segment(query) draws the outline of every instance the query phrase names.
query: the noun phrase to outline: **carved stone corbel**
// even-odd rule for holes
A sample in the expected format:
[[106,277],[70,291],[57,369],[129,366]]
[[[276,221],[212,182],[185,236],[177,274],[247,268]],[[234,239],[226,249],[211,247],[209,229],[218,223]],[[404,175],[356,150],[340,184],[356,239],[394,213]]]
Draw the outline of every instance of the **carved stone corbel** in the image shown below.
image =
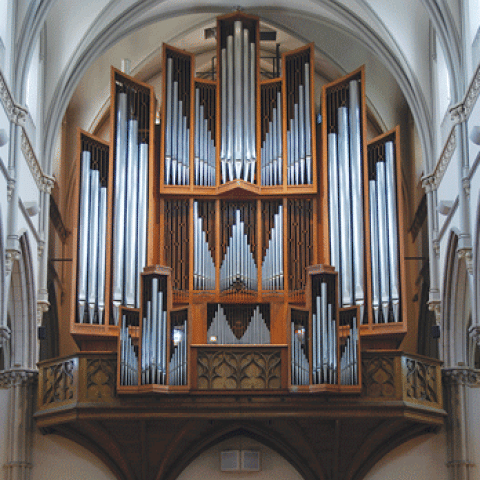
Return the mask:
[[38,370],[20,369],[11,369],[7,370],[0,371],[0,387],[9,387],[15,385],[26,385],[33,384],[36,382],[38,375]]
[[43,317],[43,314],[49,310],[50,304],[47,299],[40,299],[38,300],[37,301],[37,325],[41,325]]
[[15,248],[7,248],[5,251],[5,267],[7,275],[11,273],[13,266],[14,262],[20,259],[21,255],[21,251]]
[[0,346],[2,346],[6,344],[10,339],[11,335],[11,331],[9,327],[6,325],[0,325]]
[[467,120],[468,116],[468,115],[463,102],[460,102],[452,107],[450,110],[451,120],[455,123],[453,124],[458,124],[463,122]]
[[473,275],[473,256],[472,247],[470,247],[464,246],[466,247],[458,248],[457,250],[458,258],[461,259],[463,258],[465,261],[467,269],[470,275]]
[[480,325],[472,325],[469,329],[469,334],[470,338],[474,341],[477,346],[480,346]]
[[441,301],[439,300],[429,300],[428,303],[429,310],[433,312],[435,315],[436,322],[439,326],[441,319]]

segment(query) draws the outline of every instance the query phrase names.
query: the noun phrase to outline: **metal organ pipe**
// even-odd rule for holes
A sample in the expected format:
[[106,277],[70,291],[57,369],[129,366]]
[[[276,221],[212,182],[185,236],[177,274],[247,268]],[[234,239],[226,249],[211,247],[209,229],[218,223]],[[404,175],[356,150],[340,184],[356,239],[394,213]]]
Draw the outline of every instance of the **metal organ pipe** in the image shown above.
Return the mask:
[[385,143],[386,180],[386,191],[388,215],[389,264],[390,268],[389,272],[390,282],[390,292],[393,311],[393,317],[395,322],[399,322],[400,299],[398,253],[397,213],[395,181],[395,168],[394,147],[393,142],[389,141]]
[[80,208],[79,231],[78,275],[77,294],[78,323],[84,323],[85,308],[87,303],[87,288],[88,256],[88,238],[89,230],[88,226],[90,193],[90,175],[91,153],[88,151],[83,151],[81,157],[81,171],[79,199]]
[[358,377],[358,332],[356,318],[353,318],[353,323],[349,330],[348,335],[342,348],[340,359],[340,383],[343,385],[357,385],[359,380]]
[[363,260],[364,254],[363,245],[364,241],[363,220],[363,200],[362,177],[362,163],[360,110],[359,84],[357,80],[352,80],[349,84],[349,115],[350,165],[351,181],[352,221],[353,271],[354,278],[353,280],[354,286],[353,291],[355,304],[360,306],[360,320],[363,316],[364,294],[363,284],[364,278]]
[[262,266],[262,290],[279,290],[283,289],[283,206],[279,204],[278,211],[274,216],[274,224],[272,229],[268,246]]
[[[79,324],[85,322],[103,324],[103,314],[105,307],[106,225],[107,217],[107,188],[102,185],[101,172],[104,152],[99,151],[95,146],[90,150],[82,150],[81,157],[79,193],[79,204],[80,214],[78,228],[78,250],[77,316],[76,320]],[[106,183],[106,179],[102,180]]]
[[305,114],[305,130],[306,134],[305,139],[305,149],[306,171],[306,183],[311,185],[312,181],[312,148],[311,125],[311,112],[310,89],[310,67],[309,63],[305,63],[305,106],[304,110]]
[[99,249],[98,270],[97,293],[98,315],[98,324],[104,324],[105,297],[105,284],[106,262],[106,249],[105,249],[107,237],[106,233],[107,229],[107,187],[100,187],[100,194],[99,217]]
[[170,177],[171,166],[172,156],[172,94],[173,64],[173,58],[167,58],[167,75],[166,98],[166,107],[165,130],[165,183],[168,184]]
[[114,254],[113,263],[113,314],[114,324],[118,325],[119,308],[123,301],[124,269],[125,234],[124,230],[125,226],[125,175],[127,164],[127,93],[118,93],[117,98],[116,146],[115,184],[114,205],[114,241],[113,250]]
[[151,297],[145,304],[146,308],[144,313],[142,329],[142,340],[141,344],[142,352],[141,358],[142,380],[142,384],[166,384],[167,358],[167,323],[166,296],[160,285],[159,279],[155,277],[151,282],[151,286],[146,288]]
[[395,168],[394,144],[391,140],[382,144],[374,146],[370,166],[370,221],[372,230],[376,226],[376,231],[371,243],[372,263],[372,282],[373,298],[372,305],[376,322],[398,322],[400,318],[400,303],[398,239]]
[[233,34],[226,37],[226,48],[222,49],[221,67],[222,111],[221,141],[222,183],[238,179],[253,182],[255,177],[255,160],[256,156],[255,127],[255,73],[256,59],[255,43],[250,41],[250,32],[248,28],[244,28],[242,22],[237,20],[233,26]]
[[379,323],[379,307],[380,303],[379,296],[379,253],[378,248],[379,244],[378,235],[379,231],[377,205],[376,181],[374,179],[369,181],[370,218],[371,244],[372,281],[372,302],[373,314],[375,323]]
[[125,289],[124,302],[127,307],[135,307],[136,297],[136,270],[135,266],[137,262],[136,254],[137,252],[137,236],[138,194],[138,171],[139,167],[138,158],[139,151],[138,146],[138,122],[135,118],[128,121],[128,145],[126,203],[126,217],[127,221],[125,227],[126,244],[125,257]]
[[379,271],[381,312],[383,316],[383,321],[388,323],[389,301],[389,288],[388,265],[388,249],[386,207],[386,199],[385,194],[386,190],[385,175],[385,163],[381,161],[376,163],[377,198],[379,235],[378,234],[379,244]]
[[138,253],[135,265],[135,277],[137,280],[137,292],[136,307],[140,307],[140,288],[139,281],[140,275],[147,263],[147,237],[148,203],[148,172],[149,164],[148,160],[149,148],[149,144],[141,142],[139,148],[139,160],[138,183],[138,187],[139,191],[138,196]]
[[353,301],[352,288],[352,276],[353,272],[352,253],[352,230],[350,182],[349,147],[348,113],[348,109],[343,107],[338,108],[338,155],[339,175],[340,197],[340,212],[341,232],[340,230],[342,282],[341,289],[342,306],[351,306]]
[[[143,132],[148,128],[148,123],[139,129],[140,122],[144,117],[148,117],[148,106],[142,97],[146,93],[130,89],[128,94],[122,92],[117,95],[116,147],[115,170],[115,180],[113,228],[113,262],[112,283],[113,323],[117,325],[120,304],[133,308],[140,305],[140,288],[139,276],[146,263],[147,222],[148,212],[148,188],[149,146]],[[99,320],[102,316],[104,300],[99,296]],[[102,213],[100,219],[98,239],[105,238],[102,229]],[[91,264],[96,264],[96,258],[90,258]],[[135,116],[129,115],[129,111],[135,111]],[[104,286],[104,274],[102,282]]]
[[232,235],[228,246],[226,252],[224,260],[220,268],[220,287],[222,291],[229,289],[238,283],[244,286],[247,290],[257,290],[257,269],[249,246],[244,224],[241,218],[240,209],[235,211],[235,221],[232,227]]
[[336,354],[337,350],[337,331],[336,320],[333,315],[335,306],[328,300],[328,284],[325,282],[320,282],[319,294],[314,297],[312,315],[312,382],[315,384],[335,384],[337,381],[337,358]]
[[305,62],[301,73],[302,79],[299,84],[294,87],[296,90],[294,97],[299,99],[292,106],[293,114],[289,124],[289,131],[287,131],[287,149],[289,158],[287,170],[288,174],[287,184],[292,185],[312,184],[312,150],[311,111],[310,88],[310,66],[308,62]]
[[89,250],[88,259],[93,268],[89,275],[88,282],[88,310],[89,324],[94,322],[95,313],[97,302],[97,283],[98,251],[99,245],[98,241],[99,219],[99,205],[100,183],[100,172],[97,170],[90,170],[90,195],[89,232],[89,237],[88,242]]

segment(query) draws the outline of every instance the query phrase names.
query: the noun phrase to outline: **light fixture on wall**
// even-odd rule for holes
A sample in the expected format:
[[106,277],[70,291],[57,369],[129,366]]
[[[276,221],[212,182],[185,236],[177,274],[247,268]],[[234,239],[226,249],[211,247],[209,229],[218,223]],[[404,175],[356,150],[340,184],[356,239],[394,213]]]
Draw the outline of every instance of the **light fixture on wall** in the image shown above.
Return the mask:
[[447,216],[449,214],[453,207],[453,202],[451,201],[441,200],[443,201],[440,201],[437,207],[438,212],[443,215]]
[[25,205],[25,209],[29,216],[32,217],[38,214],[39,210],[39,208],[37,202],[25,202],[24,207]]
[[475,126],[471,128],[469,137],[472,142],[477,145],[480,145],[480,126]]
[[8,136],[5,130],[6,129],[0,129],[0,147],[5,146],[8,141]]

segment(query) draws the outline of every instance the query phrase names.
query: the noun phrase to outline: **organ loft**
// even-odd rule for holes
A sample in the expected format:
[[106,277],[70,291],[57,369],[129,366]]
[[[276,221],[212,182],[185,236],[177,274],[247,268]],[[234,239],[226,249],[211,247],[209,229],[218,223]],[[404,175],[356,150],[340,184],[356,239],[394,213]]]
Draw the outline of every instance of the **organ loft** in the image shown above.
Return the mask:
[[[258,18],[238,12],[217,18],[217,46],[210,78],[196,77],[194,55],[164,44],[161,92],[113,68],[111,72],[110,142],[79,130],[76,187],[76,229],[73,233],[73,278],[70,303],[70,331],[80,350],[75,356],[42,363],[37,422],[42,428],[54,428],[67,436],[80,435],[115,461],[125,478],[138,478],[131,473],[148,457],[148,468],[143,478],[175,478],[175,463],[162,465],[164,477],[158,473],[158,462],[145,445],[137,455],[130,453],[130,471],[118,460],[119,452],[101,435],[104,428],[110,431],[121,447],[128,444],[122,426],[146,445],[163,443],[154,435],[155,426],[177,432],[183,428],[180,421],[159,426],[162,419],[190,418],[189,436],[200,439],[203,431],[237,421],[240,429],[276,428],[295,453],[301,471],[302,443],[289,433],[289,417],[305,417],[304,435],[315,435],[323,450],[319,454],[339,478],[356,478],[364,464],[348,457],[347,443],[362,445],[367,435],[357,438],[350,431],[361,428],[373,437],[364,447],[364,457],[373,459],[383,447],[412,432],[424,432],[444,422],[439,362],[397,350],[407,331],[408,300],[405,284],[403,209],[399,128],[368,140],[364,68],[315,90],[314,44],[306,45],[277,57],[274,73],[260,69],[261,33]],[[57,399],[54,386],[60,383],[73,394]],[[321,111],[315,110],[315,99],[321,97]],[[342,474],[339,457],[347,466]],[[216,419],[205,427],[205,418]]]

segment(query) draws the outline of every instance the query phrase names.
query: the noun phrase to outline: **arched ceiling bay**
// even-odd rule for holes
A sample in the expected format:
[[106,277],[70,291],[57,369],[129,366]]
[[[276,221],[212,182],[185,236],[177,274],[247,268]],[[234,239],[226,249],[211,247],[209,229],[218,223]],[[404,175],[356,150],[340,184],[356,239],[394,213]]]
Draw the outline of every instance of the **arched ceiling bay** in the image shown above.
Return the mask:
[[[389,112],[381,106],[403,101],[399,88],[408,102],[418,126],[423,149],[428,159],[431,149],[431,135],[428,128],[430,121],[430,94],[428,33],[429,21],[427,13],[417,0],[382,2],[375,0],[307,0],[266,2],[261,0],[248,0],[241,3],[241,8],[249,13],[257,13],[260,17],[295,37],[315,42],[319,51],[324,54],[325,77],[331,76],[335,69],[346,72],[363,63],[367,65],[368,77],[367,94],[387,127],[395,123],[395,108]],[[46,94],[46,136],[45,153],[47,168],[59,126],[67,105],[79,84],[84,82],[79,88],[102,97],[101,76],[106,73],[100,71],[101,63],[108,74],[110,62],[118,66],[118,61],[109,62],[109,53],[122,57],[131,57],[133,66],[145,62],[162,41],[178,40],[184,34],[188,35],[197,28],[201,28],[218,14],[229,12],[238,6],[238,1],[205,0],[201,3],[190,0],[118,0],[114,1],[102,0],[60,0],[52,7],[47,21],[48,47]],[[384,101],[378,102],[373,98],[375,94]]]

